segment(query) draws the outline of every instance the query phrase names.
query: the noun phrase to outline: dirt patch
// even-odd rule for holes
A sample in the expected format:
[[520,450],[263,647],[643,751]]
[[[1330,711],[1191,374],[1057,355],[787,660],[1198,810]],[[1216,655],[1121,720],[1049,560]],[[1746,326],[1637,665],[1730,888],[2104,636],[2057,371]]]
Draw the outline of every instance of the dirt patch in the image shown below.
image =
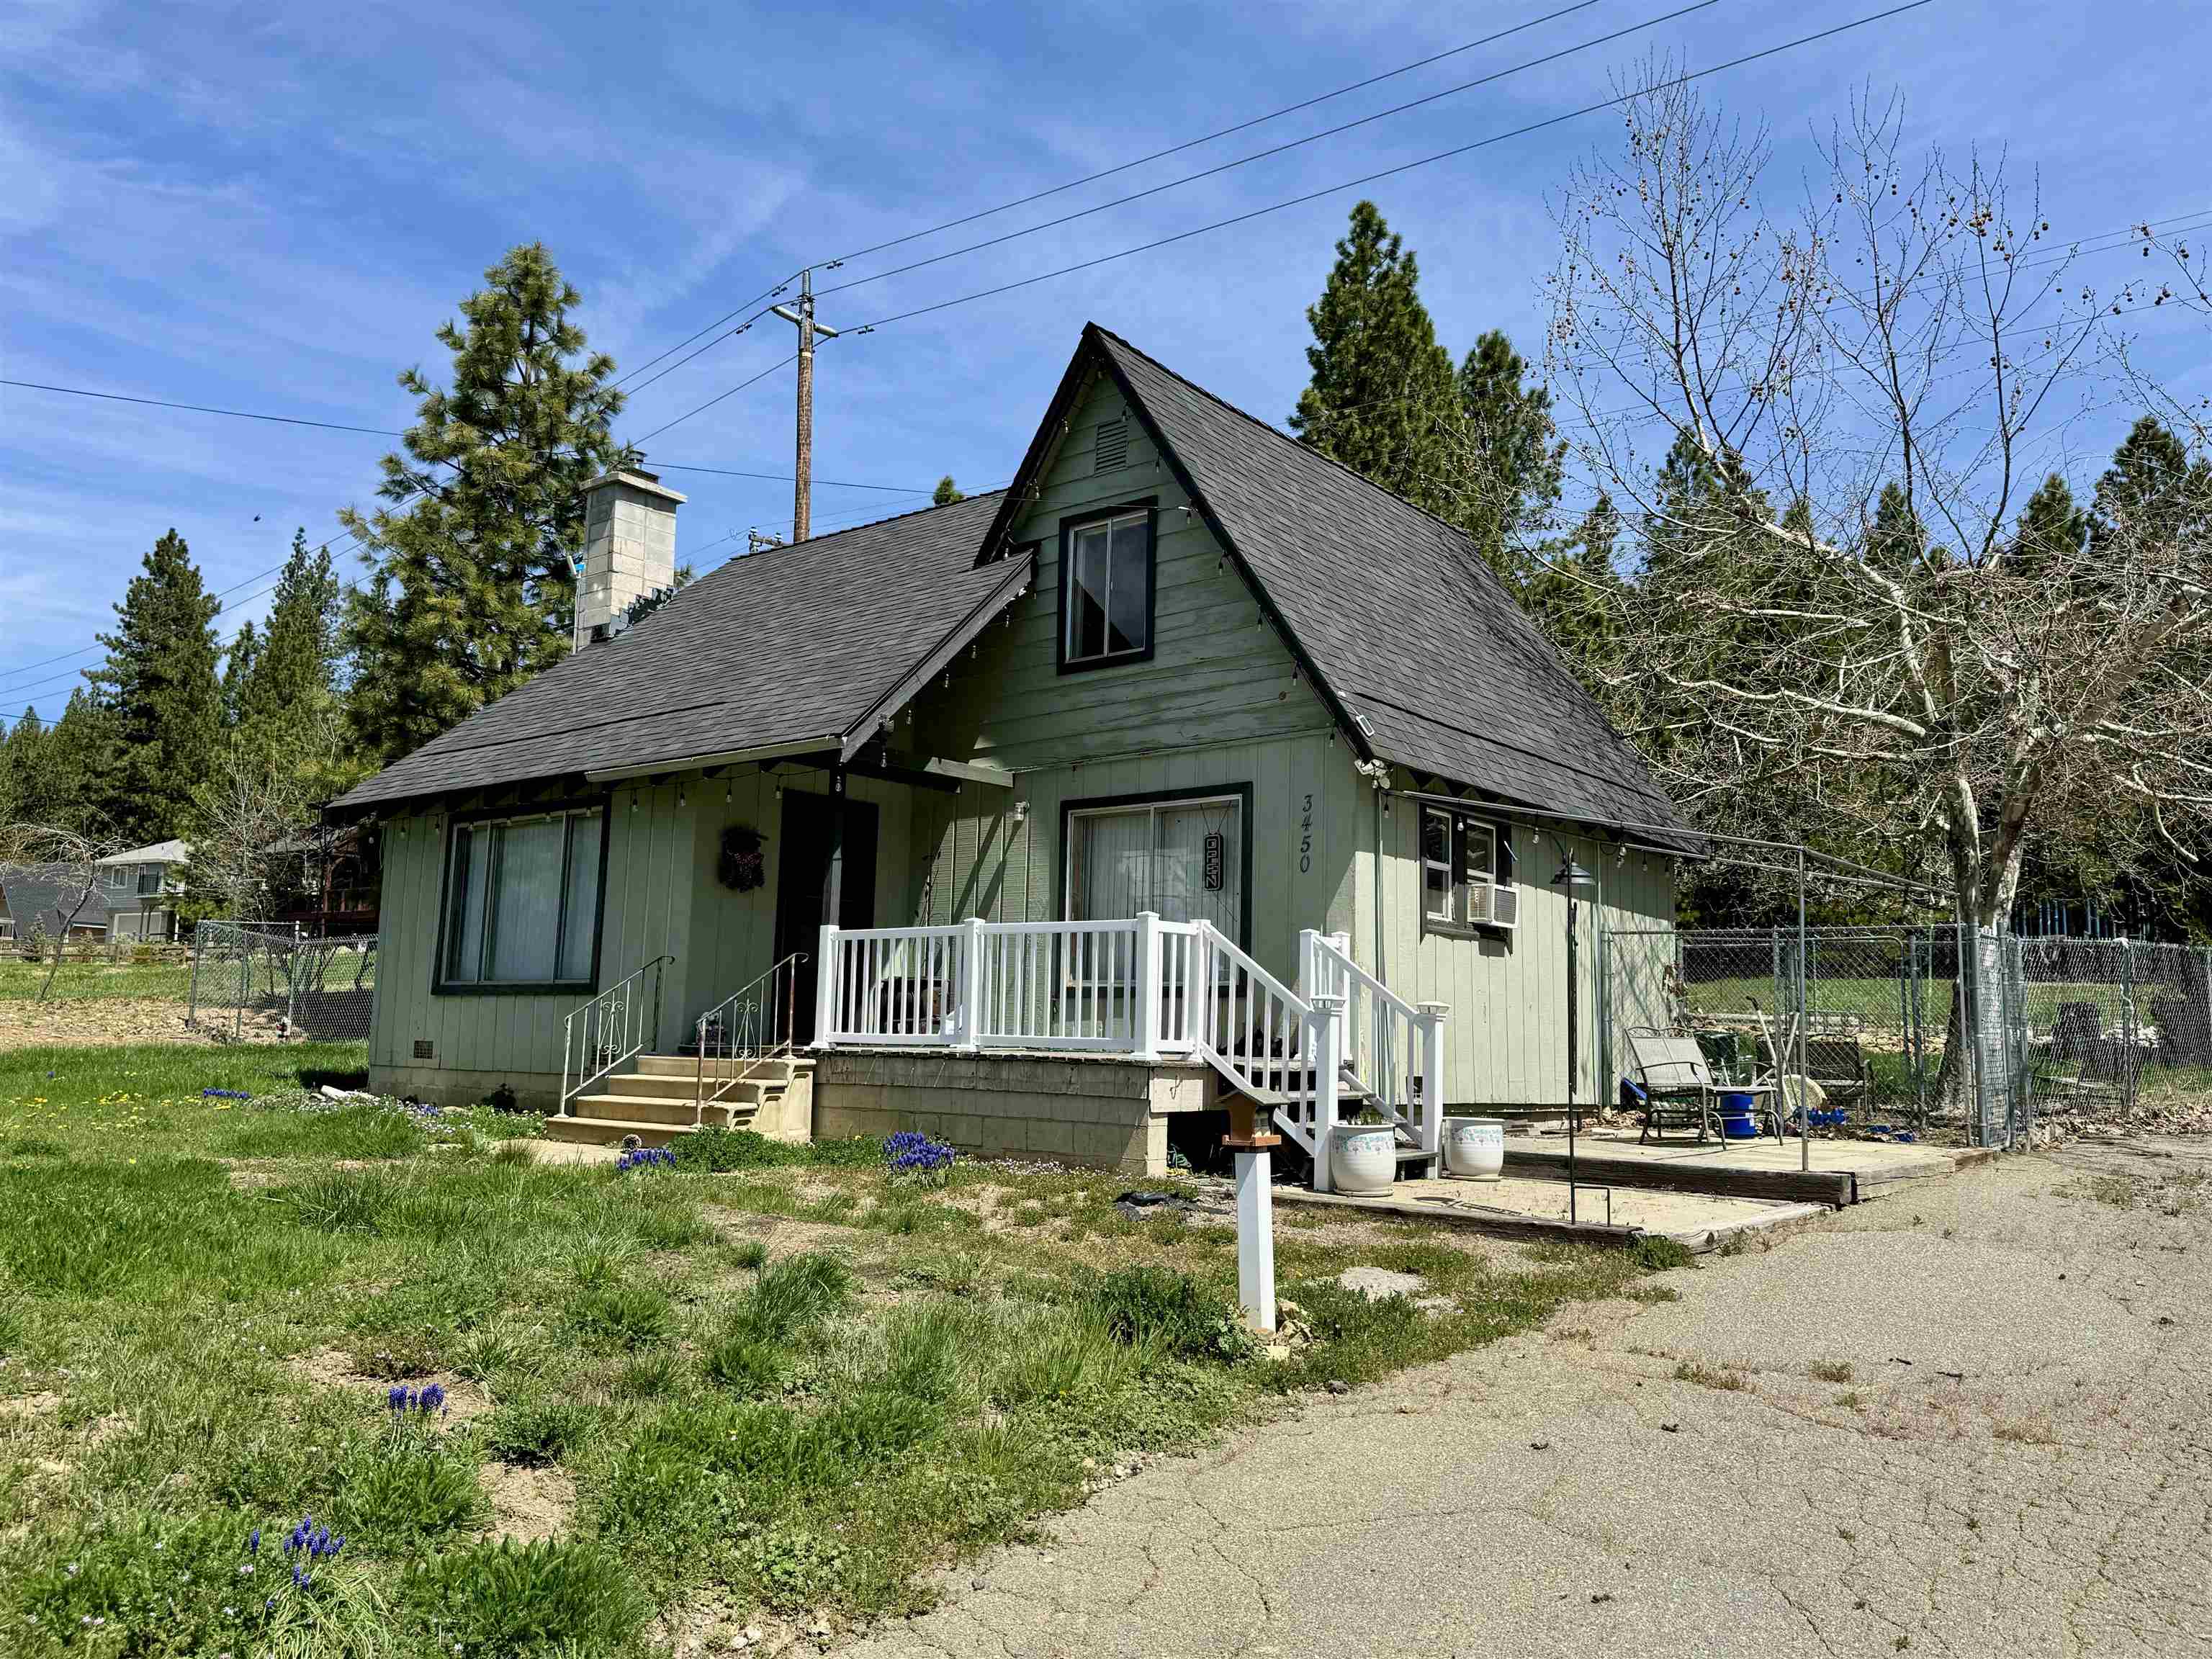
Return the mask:
[[485,1468],[483,1477],[490,1498],[494,1516],[493,1535],[526,1542],[554,1536],[564,1528],[574,1507],[576,1493],[573,1478],[556,1468],[522,1466],[495,1462]]
[[[361,1370],[354,1355],[341,1348],[322,1347],[293,1357],[290,1364],[316,1387],[325,1389],[373,1388],[384,1395],[394,1385],[390,1380]],[[465,1422],[489,1410],[492,1401],[480,1386],[447,1372],[434,1371],[408,1377],[406,1385],[418,1390],[435,1383],[445,1389],[445,1404],[434,1426],[447,1427]]]
[[0,1003],[0,1051],[21,1046],[100,1047],[146,1043],[211,1043],[228,1038],[186,1024],[185,1003],[157,999],[99,999],[44,1003],[10,1000]]
[[0,1399],[0,1419],[27,1419],[49,1415],[58,1411],[61,1403],[61,1396],[50,1391]]

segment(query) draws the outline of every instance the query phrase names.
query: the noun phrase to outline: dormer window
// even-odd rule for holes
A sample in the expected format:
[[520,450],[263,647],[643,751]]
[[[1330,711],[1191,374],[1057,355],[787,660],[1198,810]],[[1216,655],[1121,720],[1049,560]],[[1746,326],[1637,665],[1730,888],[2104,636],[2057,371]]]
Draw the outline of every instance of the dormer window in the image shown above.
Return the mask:
[[1146,659],[1152,654],[1154,537],[1153,510],[1149,503],[1063,522],[1061,541],[1060,665],[1064,671]]

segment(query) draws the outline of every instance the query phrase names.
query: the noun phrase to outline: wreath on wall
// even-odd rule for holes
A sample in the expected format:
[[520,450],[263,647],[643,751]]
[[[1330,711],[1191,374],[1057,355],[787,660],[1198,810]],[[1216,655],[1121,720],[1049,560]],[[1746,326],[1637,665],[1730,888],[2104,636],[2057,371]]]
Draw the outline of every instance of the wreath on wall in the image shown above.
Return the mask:
[[723,885],[741,893],[759,889],[764,884],[764,837],[750,825],[740,823],[728,826],[721,833],[718,876]]

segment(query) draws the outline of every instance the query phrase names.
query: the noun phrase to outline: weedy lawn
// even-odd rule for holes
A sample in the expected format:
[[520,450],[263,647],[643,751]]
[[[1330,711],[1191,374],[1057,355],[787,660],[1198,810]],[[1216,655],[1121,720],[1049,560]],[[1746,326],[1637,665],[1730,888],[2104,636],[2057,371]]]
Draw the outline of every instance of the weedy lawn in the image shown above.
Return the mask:
[[[19,1049],[0,1061],[0,1650],[28,1655],[620,1655],[705,1644],[753,1619],[839,1626],[922,1606],[930,1568],[1020,1536],[1131,1459],[1193,1448],[1331,1379],[1355,1384],[1528,1327],[1568,1301],[1625,1293],[1668,1255],[1504,1246],[1279,1210],[1282,1293],[1304,1305],[1316,1340],[1288,1360],[1259,1358],[1233,1316],[1234,1233],[1203,1216],[1123,1214],[1113,1176],[961,1163],[913,1178],[891,1172],[872,1142],[785,1149],[746,1135],[699,1138],[675,1166],[546,1165],[531,1155],[531,1118],[313,1105],[301,1086],[361,1065],[358,1048]],[[1442,1303],[1365,1302],[1334,1281],[1358,1263],[1419,1272]]]

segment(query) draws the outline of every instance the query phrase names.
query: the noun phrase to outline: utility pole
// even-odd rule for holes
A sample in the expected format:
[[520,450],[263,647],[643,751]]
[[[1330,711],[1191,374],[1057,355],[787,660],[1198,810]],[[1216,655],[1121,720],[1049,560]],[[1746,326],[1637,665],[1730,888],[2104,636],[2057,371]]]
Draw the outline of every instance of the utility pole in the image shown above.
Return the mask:
[[793,542],[804,542],[811,535],[811,476],[812,439],[814,338],[818,335],[835,339],[840,331],[816,322],[810,268],[800,274],[801,290],[796,309],[780,304],[772,307],[774,313],[795,325],[798,331],[796,427]]

